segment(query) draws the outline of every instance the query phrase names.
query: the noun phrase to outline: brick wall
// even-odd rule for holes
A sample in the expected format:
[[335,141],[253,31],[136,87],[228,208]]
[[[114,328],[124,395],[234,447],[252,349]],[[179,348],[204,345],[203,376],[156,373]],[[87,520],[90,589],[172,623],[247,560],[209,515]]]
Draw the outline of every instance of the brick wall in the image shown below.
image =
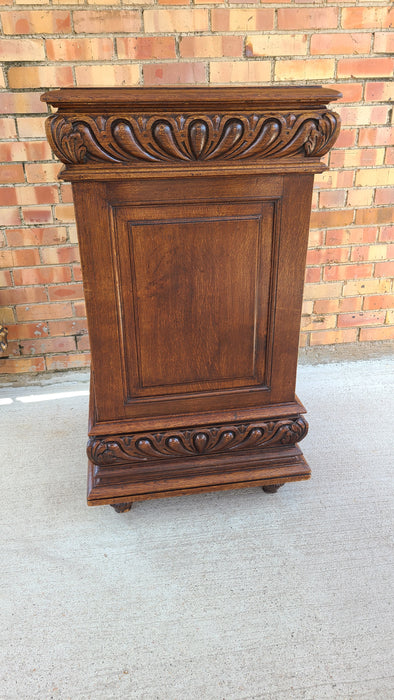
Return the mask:
[[394,15],[391,3],[369,0],[349,2],[282,0],[244,3],[236,1],[187,0],[70,0],[64,4],[59,0],[0,0],[0,60],[4,61],[0,79],[1,116],[0,121],[0,261],[0,320],[9,325],[10,357],[0,362],[0,372],[19,372],[52,370],[88,365],[89,349],[70,186],[56,180],[60,166],[53,158],[44,136],[44,107],[38,98],[44,89],[61,86],[114,85],[150,85],[183,83],[240,84],[323,83],[341,90],[344,97],[338,106],[343,122],[342,134],[328,158],[331,170],[316,177],[302,325],[301,344],[312,345],[385,340],[394,337],[394,260],[393,191],[393,113],[391,107],[394,39],[389,31]]

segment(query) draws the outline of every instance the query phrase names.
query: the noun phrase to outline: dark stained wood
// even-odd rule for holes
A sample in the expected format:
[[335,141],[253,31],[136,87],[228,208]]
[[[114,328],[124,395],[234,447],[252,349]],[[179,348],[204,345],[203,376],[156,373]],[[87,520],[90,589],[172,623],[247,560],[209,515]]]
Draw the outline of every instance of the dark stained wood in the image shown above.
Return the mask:
[[130,510],[132,506],[132,502],[121,502],[117,503],[111,504],[116,513],[124,513],[130,511]]
[[66,166],[61,175],[73,184],[92,357],[92,369],[88,453],[89,458],[88,505],[113,504],[120,513],[134,501],[222,489],[258,486],[271,493],[285,482],[309,478],[310,470],[297,444],[306,434],[305,410],[295,395],[298,342],[313,176],[325,168],[320,159],[334,143],[339,130],[339,118],[325,106],[328,101],[340,97],[338,92],[319,88],[208,88],[64,89],[47,93],[41,98],[59,109],[47,120],[47,135],[54,151]]
[[263,485],[262,488],[264,492],[269,493],[276,493],[278,490],[283,484],[272,484],[268,485]]

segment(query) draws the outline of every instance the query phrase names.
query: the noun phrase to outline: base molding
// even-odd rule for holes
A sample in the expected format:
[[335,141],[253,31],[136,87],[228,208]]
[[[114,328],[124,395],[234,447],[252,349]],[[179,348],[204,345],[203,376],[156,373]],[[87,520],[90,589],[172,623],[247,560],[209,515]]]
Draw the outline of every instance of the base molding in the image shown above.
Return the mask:
[[92,436],[88,444],[89,467],[88,490],[88,505],[112,504],[210,491],[258,486],[267,487],[310,478],[310,469],[297,443],[306,435],[308,427],[303,415],[268,420],[179,429],[168,431],[124,435]]

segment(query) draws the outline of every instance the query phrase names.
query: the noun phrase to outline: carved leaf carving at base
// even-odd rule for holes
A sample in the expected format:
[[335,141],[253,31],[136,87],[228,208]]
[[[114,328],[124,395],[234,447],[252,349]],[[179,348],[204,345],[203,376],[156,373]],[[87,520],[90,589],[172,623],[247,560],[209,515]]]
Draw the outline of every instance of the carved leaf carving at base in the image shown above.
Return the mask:
[[280,419],[264,422],[229,424],[225,426],[210,426],[142,434],[101,437],[91,437],[88,442],[87,451],[90,461],[99,466],[146,461],[167,458],[181,458],[245,450],[254,450],[259,448],[296,444],[307,434],[308,424],[302,416]]
[[109,162],[114,163],[212,161],[222,161],[248,159],[267,159],[299,156],[320,158],[331,148],[339,133],[340,121],[338,115],[328,110],[312,110],[307,112],[282,114],[277,112],[262,114],[247,114],[235,117],[229,114],[217,115],[164,115],[142,116],[123,114],[112,116],[55,114],[47,119],[47,135],[53,150],[62,162],[72,164]]

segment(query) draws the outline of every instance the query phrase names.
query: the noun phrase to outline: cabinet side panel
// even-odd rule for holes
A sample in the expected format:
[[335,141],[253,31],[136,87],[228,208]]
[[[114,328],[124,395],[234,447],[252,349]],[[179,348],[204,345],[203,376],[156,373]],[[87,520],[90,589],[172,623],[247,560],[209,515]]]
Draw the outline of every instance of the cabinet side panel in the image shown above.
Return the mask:
[[73,193],[76,216],[88,325],[92,357],[92,367],[95,378],[96,400],[96,416],[98,420],[114,416],[121,418],[125,417],[123,401],[119,401],[123,389],[121,355],[119,351],[122,344],[116,291],[117,287],[115,275],[116,267],[113,257],[111,234],[112,222],[106,196],[106,188],[104,183],[73,183]]
[[284,176],[284,190],[281,206],[280,227],[280,241],[278,253],[278,274],[272,369],[274,379],[273,386],[272,401],[292,401],[295,397],[295,387],[304,282],[306,255],[307,251],[313,182],[313,174],[297,175]]

